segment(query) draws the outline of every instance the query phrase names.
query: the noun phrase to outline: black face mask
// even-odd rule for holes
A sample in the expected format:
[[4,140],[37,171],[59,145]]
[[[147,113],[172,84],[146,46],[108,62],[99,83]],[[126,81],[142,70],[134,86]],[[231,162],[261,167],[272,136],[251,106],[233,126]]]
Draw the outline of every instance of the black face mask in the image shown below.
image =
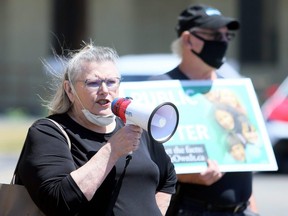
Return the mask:
[[228,42],[224,41],[212,41],[206,40],[199,36],[195,34],[192,34],[196,37],[204,42],[204,45],[200,53],[196,53],[196,52],[192,50],[190,50],[207,64],[214,68],[219,69],[224,62],[224,57],[228,46]]

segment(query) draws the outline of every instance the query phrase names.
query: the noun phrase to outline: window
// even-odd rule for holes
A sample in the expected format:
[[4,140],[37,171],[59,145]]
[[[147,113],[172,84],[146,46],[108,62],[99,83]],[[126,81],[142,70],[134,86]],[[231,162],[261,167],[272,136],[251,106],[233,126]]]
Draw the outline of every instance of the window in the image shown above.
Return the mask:
[[277,19],[277,5],[278,1],[264,0],[255,0],[251,1],[239,1],[240,11],[240,20],[241,24],[240,37],[240,59],[241,63],[266,63],[275,64],[278,58],[278,42]]
[[66,54],[67,49],[73,50],[80,48],[81,43],[85,37],[86,29],[86,10],[87,0],[53,0],[53,30],[52,41],[53,47],[58,55]]

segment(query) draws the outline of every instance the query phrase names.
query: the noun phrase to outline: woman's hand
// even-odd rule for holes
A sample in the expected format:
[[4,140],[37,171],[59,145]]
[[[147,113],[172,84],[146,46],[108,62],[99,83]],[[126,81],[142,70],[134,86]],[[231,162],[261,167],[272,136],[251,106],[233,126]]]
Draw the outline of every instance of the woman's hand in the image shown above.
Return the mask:
[[120,157],[124,155],[130,154],[132,152],[138,149],[140,142],[141,135],[143,131],[144,130],[140,127],[136,125],[128,124],[122,128],[115,134],[110,138],[108,142],[111,143],[111,149],[113,153],[114,153]]

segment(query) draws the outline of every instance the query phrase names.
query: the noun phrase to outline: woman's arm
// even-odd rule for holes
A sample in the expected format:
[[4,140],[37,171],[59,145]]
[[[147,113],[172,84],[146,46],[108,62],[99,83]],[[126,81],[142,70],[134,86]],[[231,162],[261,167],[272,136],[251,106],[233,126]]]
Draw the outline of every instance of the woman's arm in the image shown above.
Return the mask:
[[249,199],[250,204],[249,204],[248,208],[251,208],[249,209],[255,213],[258,213],[258,211],[255,198],[253,194],[252,194]]
[[119,158],[124,155],[127,155],[129,152],[134,151],[138,148],[139,144],[139,139],[143,130],[139,127],[134,125],[130,125],[122,128],[115,134],[111,137],[107,143],[84,165],[71,173],[73,179],[89,202],[91,200],[97,190],[101,185]]
[[165,215],[170,203],[171,198],[171,194],[161,192],[157,192],[156,195],[155,194],[157,204],[163,216]]

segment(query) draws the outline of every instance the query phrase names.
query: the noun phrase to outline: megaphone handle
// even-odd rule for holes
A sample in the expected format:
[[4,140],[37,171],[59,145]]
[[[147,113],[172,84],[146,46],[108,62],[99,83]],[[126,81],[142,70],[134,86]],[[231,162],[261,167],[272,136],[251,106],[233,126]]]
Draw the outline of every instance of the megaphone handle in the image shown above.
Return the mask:
[[[125,125],[136,125],[131,121],[127,120]],[[130,155],[134,154],[133,153],[133,151],[131,151],[127,154]]]

